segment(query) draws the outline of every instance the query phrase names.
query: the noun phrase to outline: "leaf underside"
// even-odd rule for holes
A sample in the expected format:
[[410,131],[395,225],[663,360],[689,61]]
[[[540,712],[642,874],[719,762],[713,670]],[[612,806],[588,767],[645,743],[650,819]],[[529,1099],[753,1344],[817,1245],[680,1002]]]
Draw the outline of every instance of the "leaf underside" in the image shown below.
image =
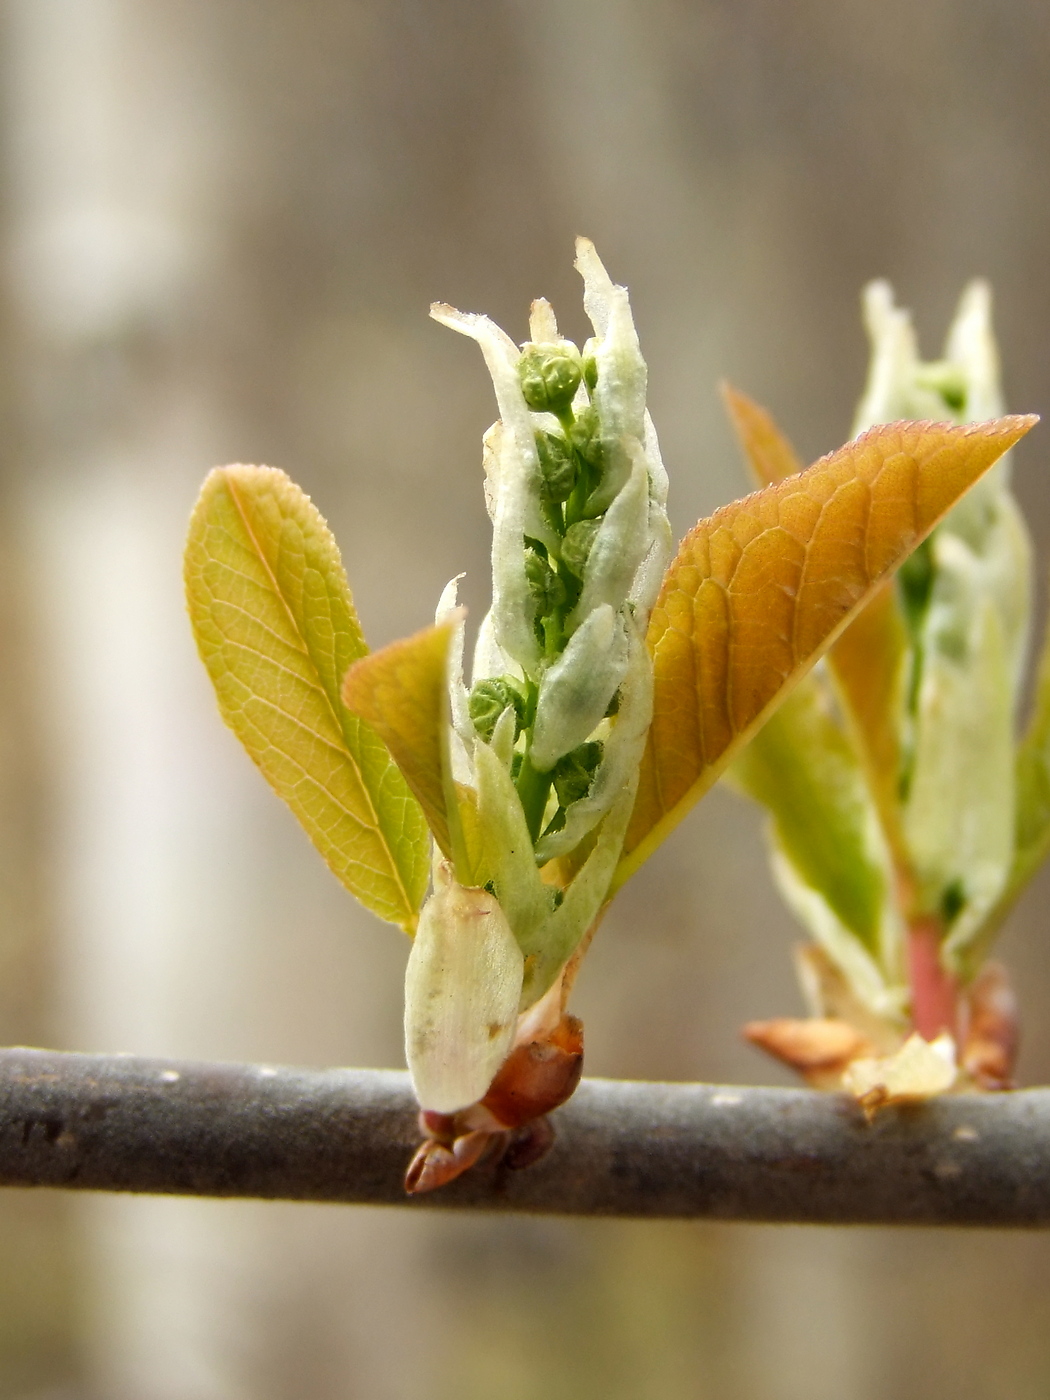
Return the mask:
[[643,761],[637,800],[614,884],[620,886],[713,783],[770,712],[841,633],[882,582],[926,536],[965,490],[1034,424],[1036,418],[1013,416],[964,427],[913,421],[876,427],[804,471],[719,510],[688,533],[669,569],[651,618],[647,639],[654,665],[654,716]]
[[411,933],[426,888],[429,846],[423,813],[378,735],[343,706],[339,688],[345,670],[367,651],[336,544],[311,500],[282,472],[272,468],[238,465],[215,469],[207,479],[191,518],[185,558],[186,599],[199,651],[214,684],[221,713],[276,792],[286,801],[336,876],[371,911]]

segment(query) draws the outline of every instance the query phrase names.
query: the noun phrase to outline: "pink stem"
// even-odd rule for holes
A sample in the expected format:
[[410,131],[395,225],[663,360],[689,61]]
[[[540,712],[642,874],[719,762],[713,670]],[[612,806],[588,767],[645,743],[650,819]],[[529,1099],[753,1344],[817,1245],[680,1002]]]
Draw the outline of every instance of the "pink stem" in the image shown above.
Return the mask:
[[915,1029],[927,1040],[932,1040],[945,1029],[957,1038],[958,986],[954,977],[944,969],[940,956],[942,932],[938,921],[930,916],[914,920],[908,932],[908,959],[912,998],[912,1018]]

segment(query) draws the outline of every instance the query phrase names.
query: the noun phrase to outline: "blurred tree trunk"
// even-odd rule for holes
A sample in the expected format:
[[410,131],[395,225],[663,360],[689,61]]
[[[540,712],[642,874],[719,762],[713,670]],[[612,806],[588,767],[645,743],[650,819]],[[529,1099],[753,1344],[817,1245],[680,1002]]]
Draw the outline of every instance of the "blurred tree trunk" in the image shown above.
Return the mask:
[[[52,806],[45,735],[39,723],[41,677],[33,632],[32,563],[27,554],[22,489],[32,431],[21,394],[22,323],[6,286],[0,294],[0,420],[4,425],[0,462],[0,1044],[47,1045],[56,1040],[54,911],[49,895],[47,833]],[[71,1202],[56,1194],[15,1191],[0,1193],[0,1397],[20,1397],[70,1385],[78,1371]],[[13,229],[10,145],[5,144],[0,156],[0,241],[8,248]],[[10,111],[15,75],[9,65],[0,70],[0,101]]]

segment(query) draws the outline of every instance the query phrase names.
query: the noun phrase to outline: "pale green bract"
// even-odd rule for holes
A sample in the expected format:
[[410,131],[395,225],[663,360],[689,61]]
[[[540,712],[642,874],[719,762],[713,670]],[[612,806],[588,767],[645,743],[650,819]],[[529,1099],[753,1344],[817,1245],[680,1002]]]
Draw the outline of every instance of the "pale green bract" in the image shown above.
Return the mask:
[[367,652],[336,544],[316,508],[284,473],[267,467],[233,466],[215,470],[206,482],[192,517],[185,558],[186,595],[197,646],[216,690],[221,713],[277,793],[286,801],[337,877],[371,912],[413,932],[429,875],[429,837],[423,813],[383,744],[367,725],[348,712],[340,697],[340,683],[349,665]]
[[1048,629],[1038,677],[1032,718],[1018,752],[1016,770],[1017,800],[1016,851],[1007,897],[1027,881],[1050,851],[1050,629]]
[[516,1025],[524,959],[498,900],[485,890],[458,885],[447,862],[436,862],[433,892],[423,909],[406,970],[405,1025],[406,1057],[420,1103],[438,1113],[453,1113],[479,1100],[510,1049]]

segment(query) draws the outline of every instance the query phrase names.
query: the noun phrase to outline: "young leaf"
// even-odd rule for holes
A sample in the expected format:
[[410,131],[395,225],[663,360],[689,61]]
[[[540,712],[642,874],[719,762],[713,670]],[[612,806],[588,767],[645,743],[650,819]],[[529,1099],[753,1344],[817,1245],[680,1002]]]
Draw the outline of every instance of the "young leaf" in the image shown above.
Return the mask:
[[[898,782],[901,763],[899,725],[908,641],[894,583],[887,579],[829,650],[828,664],[890,843],[900,848]],[[773,484],[803,469],[793,447],[770,414],[744,394],[724,382],[722,389],[724,402],[746,458],[760,485]]]
[[447,663],[455,619],[449,619],[389,645],[356,661],[346,674],[341,694],[348,709],[372,726],[389,749],[423,811],[439,847],[449,857],[451,848],[444,782],[443,744],[447,721]]
[[900,718],[903,708],[908,656],[906,630],[893,579],[888,579],[878,588],[828,652],[828,666],[857,747],[888,840],[898,854],[902,848],[899,803],[899,777],[901,766]]
[[959,496],[1036,422],[1035,417],[1012,417],[962,428],[919,422],[875,428],[801,473],[720,510],[689,532],[666,576],[650,622],[648,640],[654,663],[654,717],[642,766],[639,791],[614,886],[621,885],[714,782],[779,700],[783,699],[869,599],[880,583],[932,529]]
[[284,473],[270,468],[238,465],[215,469],[207,479],[191,518],[185,558],[186,599],[199,651],[214,684],[222,714],[276,792],[287,802],[334,873],[368,909],[412,932],[428,879],[428,845],[423,814],[378,735],[344,708],[338,691],[344,671],[366,648],[335,542],[314,505]]
[[795,690],[753,738],[730,769],[731,780],[772,811],[777,847],[807,885],[820,892],[838,919],[882,966],[895,951],[884,947],[887,932],[885,914],[892,877],[889,856],[852,745],[827,711],[818,686],[806,683]]
[[770,414],[751,398],[738,390],[727,381],[723,381],[720,386],[723,402],[745,457],[760,484],[769,485],[801,472],[805,466]]
[[1033,711],[1026,731],[1017,751],[1015,779],[1016,785],[1015,845],[1014,860],[1004,897],[990,922],[991,932],[998,928],[1017,896],[1050,851],[1050,627],[1047,627],[1037,677]]

